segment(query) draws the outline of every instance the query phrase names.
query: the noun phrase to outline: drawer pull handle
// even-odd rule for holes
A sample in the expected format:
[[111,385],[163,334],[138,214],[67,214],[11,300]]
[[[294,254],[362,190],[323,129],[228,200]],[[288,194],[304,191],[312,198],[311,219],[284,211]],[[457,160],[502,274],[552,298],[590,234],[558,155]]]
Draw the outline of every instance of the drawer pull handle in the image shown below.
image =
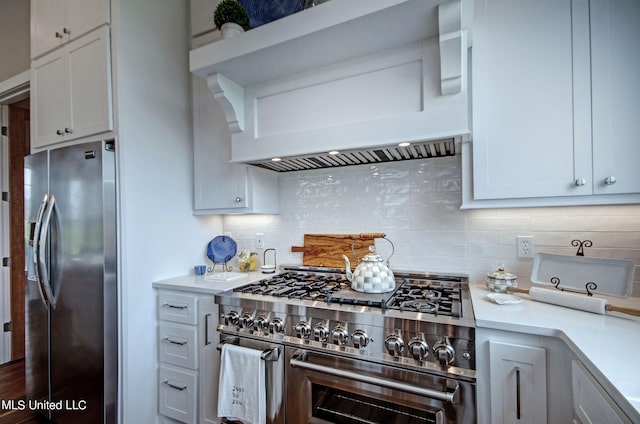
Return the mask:
[[519,367],[515,367],[516,381],[516,416],[517,420],[521,420],[521,390],[520,371]]
[[185,341],[179,341],[173,340],[168,337],[165,337],[163,340],[169,343],[170,343],[182,346],[186,345],[189,342]]
[[205,315],[205,345],[207,345],[211,344],[211,341],[209,339],[209,320],[212,315],[213,314],[209,313]]
[[162,305],[165,307],[176,309],[181,309],[181,310],[189,308],[188,307],[188,305],[177,305],[166,302]]
[[176,385],[171,383],[167,380],[166,380],[162,383],[165,385],[171,388],[176,390],[183,391],[187,389],[189,387],[185,385],[181,386]]

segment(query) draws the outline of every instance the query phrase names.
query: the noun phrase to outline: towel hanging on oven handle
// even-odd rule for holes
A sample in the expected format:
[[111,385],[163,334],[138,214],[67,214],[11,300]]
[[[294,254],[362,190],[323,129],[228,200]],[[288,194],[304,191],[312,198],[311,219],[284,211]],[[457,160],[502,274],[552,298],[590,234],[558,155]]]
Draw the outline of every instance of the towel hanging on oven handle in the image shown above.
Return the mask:
[[[265,361],[270,362],[274,362],[278,360],[280,355],[280,350],[277,346],[272,348],[266,349],[262,351],[261,358]],[[222,345],[226,343],[228,343],[224,341],[223,341],[215,348],[219,351],[223,350],[222,349]]]

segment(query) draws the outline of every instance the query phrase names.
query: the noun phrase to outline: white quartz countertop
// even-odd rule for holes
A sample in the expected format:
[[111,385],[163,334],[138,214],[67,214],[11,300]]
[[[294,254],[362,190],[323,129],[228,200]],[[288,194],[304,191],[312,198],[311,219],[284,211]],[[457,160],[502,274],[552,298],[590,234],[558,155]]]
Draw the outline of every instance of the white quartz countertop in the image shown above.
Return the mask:
[[153,282],[153,288],[178,290],[206,294],[215,294],[220,292],[238,287],[275,274],[264,274],[260,271],[250,272],[246,272],[233,271],[231,277],[242,273],[242,278],[235,279],[228,281],[224,281],[213,279],[216,277],[228,277],[231,275],[220,272],[208,273],[204,276],[186,275]]
[[[476,323],[476,327],[517,332],[559,338],[572,350],[632,421],[640,423],[640,360],[637,355],[640,350],[640,318],[618,313],[611,313],[607,316],[557,306],[530,300],[527,295],[518,295],[523,299],[523,303],[499,305],[490,301],[485,296],[491,292],[484,286],[471,284],[471,293]],[[621,299],[607,298],[609,303],[640,309],[640,298]]]

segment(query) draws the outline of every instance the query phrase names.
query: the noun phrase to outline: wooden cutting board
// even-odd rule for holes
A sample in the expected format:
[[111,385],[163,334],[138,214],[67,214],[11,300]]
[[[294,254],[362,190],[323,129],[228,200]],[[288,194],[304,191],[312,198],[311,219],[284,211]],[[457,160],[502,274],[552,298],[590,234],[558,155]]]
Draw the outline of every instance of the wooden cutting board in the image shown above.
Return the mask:
[[340,268],[345,268],[345,262],[342,256],[345,255],[350,259],[352,269],[358,264],[352,250],[352,243],[358,260],[369,253],[369,246],[373,245],[376,238],[382,238],[386,235],[383,233],[361,233],[359,234],[304,234],[304,246],[292,246],[291,252],[303,252],[303,266],[316,266]]

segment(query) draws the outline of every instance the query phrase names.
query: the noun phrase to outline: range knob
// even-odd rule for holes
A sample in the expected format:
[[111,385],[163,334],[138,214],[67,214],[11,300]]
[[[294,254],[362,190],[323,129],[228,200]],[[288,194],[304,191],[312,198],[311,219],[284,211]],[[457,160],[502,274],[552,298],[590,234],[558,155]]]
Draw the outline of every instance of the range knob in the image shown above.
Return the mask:
[[318,341],[322,342],[326,342],[329,336],[329,330],[328,326],[324,323],[319,323],[314,326],[314,327],[313,331],[315,340]]
[[254,318],[253,318],[252,314],[246,313],[244,313],[240,319],[240,327],[243,328],[247,328],[247,329],[252,327],[254,322]]
[[333,342],[333,343],[337,345],[342,346],[346,345],[348,341],[349,335],[346,329],[341,325],[337,325],[333,330],[332,334]]
[[224,315],[223,316],[224,321],[225,325],[238,325],[239,323],[239,313],[235,311],[230,311],[230,312]]
[[447,337],[446,337],[434,345],[433,350],[436,358],[444,369],[446,367],[454,361],[455,355],[455,351],[453,347],[450,343]]
[[427,358],[429,353],[429,349],[428,345],[425,340],[421,339],[417,337],[413,337],[410,341],[408,345],[409,351],[412,357],[417,360],[422,362]]
[[351,336],[354,347],[359,348],[364,348],[368,345],[369,341],[369,338],[365,331],[360,329],[356,329]]
[[273,334],[278,333],[284,333],[284,331],[285,327],[284,322],[281,318],[276,317],[274,318],[273,318],[269,324],[269,333]]
[[255,323],[255,329],[259,331],[267,331],[269,327],[269,322],[266,316],[262,315],[260,315],[256,318]]
[[306,321],[299,321],[299,322],[295,324],[294,329],[298,338],[306,339],[310,339],[309,338],[311,334],[311,329],[310,324]]
[[395,357],[400,357],[404,349],[404,342],[401,336],[397,334],[393,334],[385,337],[385,346],[388,352]]

